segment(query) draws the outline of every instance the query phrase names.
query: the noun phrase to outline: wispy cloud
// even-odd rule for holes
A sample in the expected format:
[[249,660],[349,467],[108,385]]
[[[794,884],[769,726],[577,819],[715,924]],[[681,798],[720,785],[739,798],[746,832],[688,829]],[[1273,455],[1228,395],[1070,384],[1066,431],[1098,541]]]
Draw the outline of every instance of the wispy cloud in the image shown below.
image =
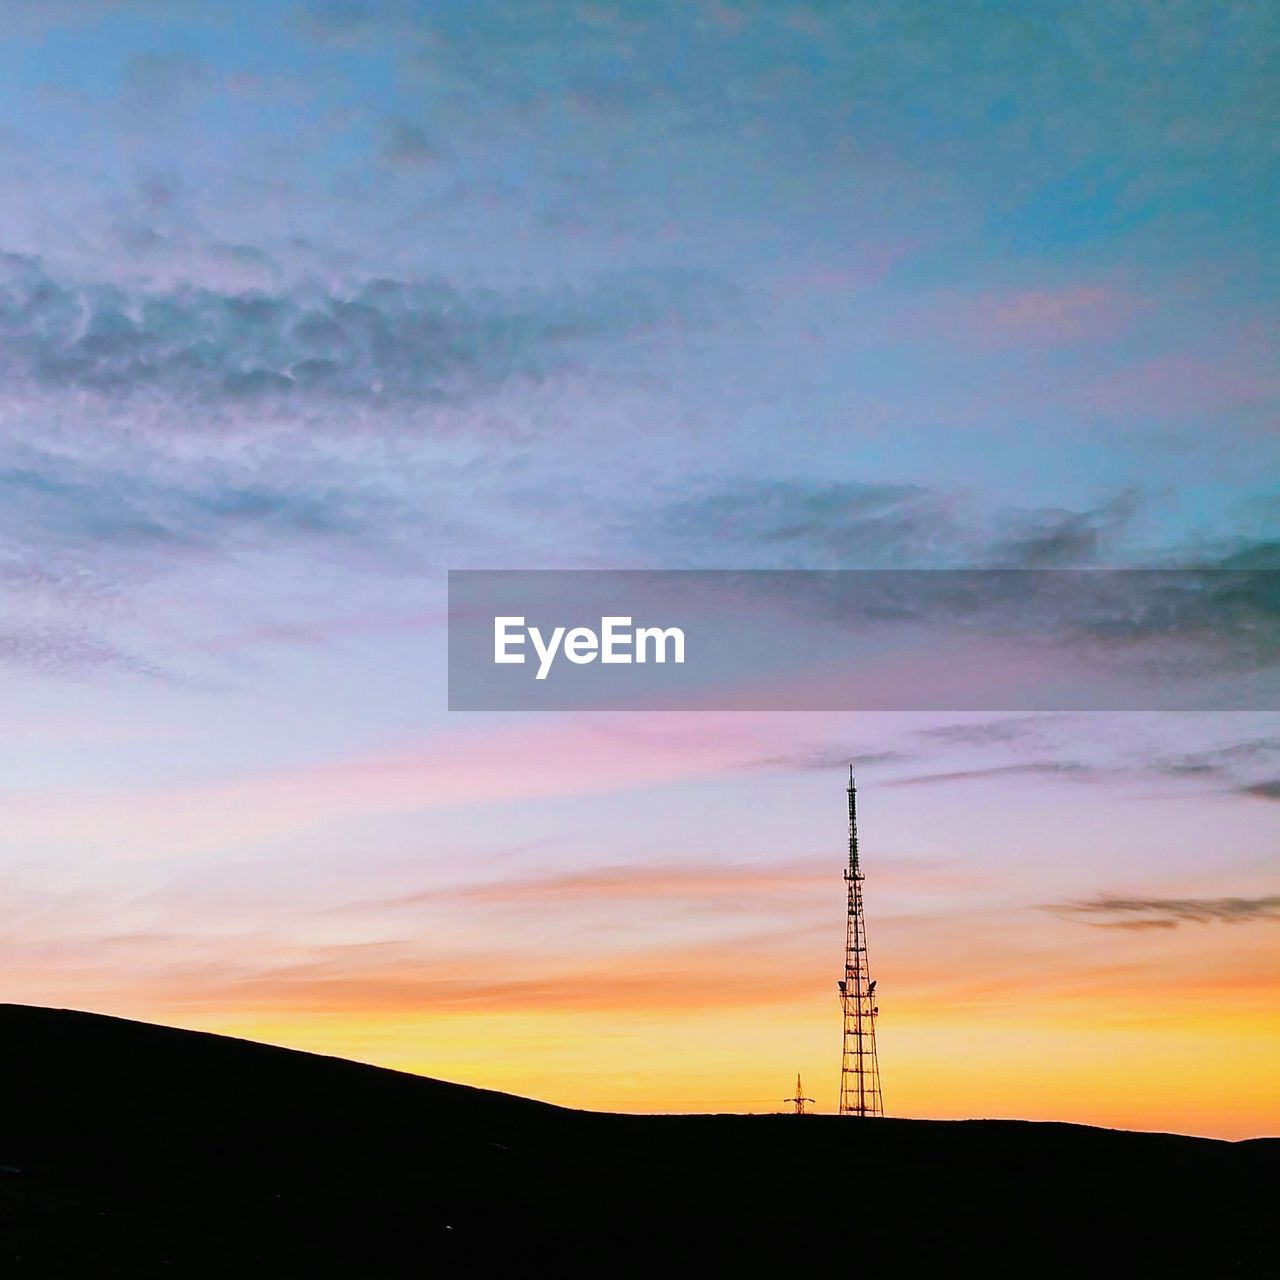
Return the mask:
[[801,771],[827,772],[842,769],[852,765],[854,770],[901,762],[910,758],[908,753],[897,750],[858,750],[837,745],[801,747],[793,751],[748,762],[750,767],[795,769]]
[[1080,566],[1105,563],[1107,551],[1117,545],[1119,536],[1133,515],[1137,505],[1137,494],[1132,489],[1096,509],[1083,511],[1047,510],[1009,514],[1003,521],[1006,531],[998,535],[988,554],[993,563],[1030,568]]
[[1274,779],[1242,786],[1240,790],[1243,794],[1266,800],[1280,800],[1280,779]]
[[355,903],[338,909],[342,911],[411,907],[438,903],[504,905],[540,902],[569,904],[574,902],[693,901],[713,900],[723,906],[777,903],[778,894],[811,895],[814,889],[834,884],[833,859],[810,859],[764,864],[713,864],[695,861],[604,866],[432,889],[369,903]]
[[1134,929],[1173,929],[1184,923],[1245,923],[1280,920],[1280,896],[1199,898],[1119,897],[1102,896],[1097,898],[1046,906],[1045,910],[1100,927]]
[[[1217,607],[1275,609],[1275,586],[1264,571],[1280,569],[1280,551],[1272,538],[1240,536],[1216,545],[1168,543],[1137,558],[1123,538],[1144,504],[1139,490],[1130,486],[1097,505],[1077,508],[986,506],[967,497],[922,486],[818,480],[803,482],[744,479],[706,484],[635,516],[646,540],[677,550],[686,565],[767,569],[956,569],[974,571],[1073,569],[1164,569],[1165,579],[1116,572],[1110,593],[1102,591],[1103,577],[1097,578],[1097,624],[1136,633],[1173,632],[1196,624]],[[927,599],[930,609],[962,612],[984,593],[977,573],[961,591],[965,579],[939,576]],[[986,581],[993,599],[1002,593],[998,571]],[[1254,570],[1247,573],[1213,575],[1221,570]]]
[[1039,736],[1039,731],[1053,718],[1042,714],[1001,718],[983,722],[968,722],[931,726],[920,731],[922,737],[947,745],[982,747],[1014,743]]
[[439,163],[440,153],[421,126],[402,117],[398,117],[388,123],[384,152],[385,160],[394,167],[411,168]]
[[929,785],[955,782],[976,781],[1009,776],[1080,777],[1092,776],[1094,771],[1090,766],[1070,761],[1040,760],[961,770],[954,770],[923,774],[890,780],[880,785],[895,787]]
[[970,536],[953,498],[913,485],[834,482],[805,484],[779,481],[749,481],[736,485],[723,485],[674,501],[657,513],[651,533],[679,546],[684,556],[696,559],[704,552],[719,556],[722,565],[726,553],[750,556],[756,567],[901,566],[929,563],[946,548],[966,545]]
[[105,673],[119,673],[172,683],[189,683],[156,662],[117,646],[83,628],[71,627],[0,629],[0,665],[43,676],[78,679]]
[[[598,1013],[620,1009],[686,1013],[792,1003],[808,994],[812,984],[811,928],[777,928],[738,933],[705,942],[640,945],[615,954],[547,950],[526,951],[517,965],[506,951],[467,948],[451,951],[401,939],[356,944],[258,948],[254,959],[237,957],[233,938],[187,967],[179,961],[164,967],[143,952],[138,982],[151,1000],[178,1009],[223,1008],[257,1012],[386,1015],[506,1012],[522,1014]],[[752,983],[738,982],[745,964],[751,965]]]
[[136,467],[126,468],[25,448],[11,450],[7,459],[0,459],[0,538],[30,544],[39,537],[84,547],[107,546],[167,547],[177,551],[207,550],[245,530],[314,536],[350,536],[368,529],[375,514],[357,492],[274,486],[231,467],[207,464],[197,472],[193,468],[166,479]]

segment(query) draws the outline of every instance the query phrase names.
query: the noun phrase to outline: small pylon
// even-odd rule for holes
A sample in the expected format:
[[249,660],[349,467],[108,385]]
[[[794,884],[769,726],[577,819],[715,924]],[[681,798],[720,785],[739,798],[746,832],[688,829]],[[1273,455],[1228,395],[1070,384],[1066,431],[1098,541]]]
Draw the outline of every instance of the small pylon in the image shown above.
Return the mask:
[[796,1076],[795,1096],[783,1100],[792,1104],[794,1108],[794,1114],[801,1115],[807,1114],[805,1104],[815,1103],[813,1098],[804,1096],[800,1074]]

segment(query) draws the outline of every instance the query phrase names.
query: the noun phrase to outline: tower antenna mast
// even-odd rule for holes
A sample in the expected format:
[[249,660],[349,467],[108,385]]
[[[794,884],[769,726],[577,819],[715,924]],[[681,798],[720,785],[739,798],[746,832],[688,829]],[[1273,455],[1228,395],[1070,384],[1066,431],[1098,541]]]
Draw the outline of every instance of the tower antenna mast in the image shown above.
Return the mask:
[[843,1035],[839,1114],[864,1117],[884,1115],[875,1033],[875,1021],[878,1011],[875,1001],[876,982],[869,977],[862,891],[864,877],[860,867],[857,831],[855,783],[851,764],[848,784],[849,862],[844,874],[847,890],[847,928],[844,978],[838,982],[843,1018]]

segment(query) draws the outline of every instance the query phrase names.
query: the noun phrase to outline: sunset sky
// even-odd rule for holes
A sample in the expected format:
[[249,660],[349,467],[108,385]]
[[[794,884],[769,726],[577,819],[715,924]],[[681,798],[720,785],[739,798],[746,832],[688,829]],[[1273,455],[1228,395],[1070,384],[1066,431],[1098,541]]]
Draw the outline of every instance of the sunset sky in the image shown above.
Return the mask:
[[[448,712],[445,571],[462,568],[1280,567],[1274,5],[825,3],[128,3],[0,0],[0,975],[0,996],[244,1035],[581,1106],[629,1110],[780,1110],[799,1070],[820,1111],[834,1111],[839,1067],[845,763],[856,765],[886,1111],[915,1116],[1017,1116],[1238,1137],[1280,1131],[1280,718],[1274,710],[1167,713]],[[942,643],[911,656],[922,680],[954,659]],[[1257,641],[1277,658],[1274,596]]]

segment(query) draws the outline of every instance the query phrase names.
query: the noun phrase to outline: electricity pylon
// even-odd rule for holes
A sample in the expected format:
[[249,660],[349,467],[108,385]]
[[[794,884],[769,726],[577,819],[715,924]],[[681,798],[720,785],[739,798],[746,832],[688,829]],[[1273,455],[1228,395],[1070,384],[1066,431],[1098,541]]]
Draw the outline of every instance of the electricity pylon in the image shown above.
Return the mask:
[[797,1074],[795,1096],[783,1100],[793,1105],[795,1115],[806,1115],[805,1104],[812,1104],[814,1099],[803,1095],[801,1076]]

